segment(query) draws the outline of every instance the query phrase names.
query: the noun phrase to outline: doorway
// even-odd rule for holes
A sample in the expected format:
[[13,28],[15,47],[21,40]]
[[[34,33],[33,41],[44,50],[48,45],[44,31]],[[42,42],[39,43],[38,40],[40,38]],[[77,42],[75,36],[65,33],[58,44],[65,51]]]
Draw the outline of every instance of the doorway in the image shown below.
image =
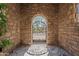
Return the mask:
[[45,17],[41,16],[36,16],[33,18],[32,25],[32,36],[33,44],[35,42],[39,43],[40,42],[45,42],[46,44],[47,36],[47,19],[46,21]]
[[33,18],[32,25],[32,41],[33,43],[32,44],[29,48],[27,52],[27,54],[32,55],[39,55],[37,56],[44,55],[48,55],[47,44],[46,46],[47,36],[47,22],[45,18],[46,17],[40,16],[36,16]]

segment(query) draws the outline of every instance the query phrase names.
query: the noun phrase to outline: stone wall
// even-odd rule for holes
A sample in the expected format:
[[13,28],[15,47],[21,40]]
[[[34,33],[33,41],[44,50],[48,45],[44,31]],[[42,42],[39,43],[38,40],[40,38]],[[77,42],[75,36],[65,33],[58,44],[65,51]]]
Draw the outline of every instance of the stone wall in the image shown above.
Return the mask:
[[21,15],[20,26],[20,34],[21,36],[20,37],[22,41],[22,43],[27,44],[31,44],[32,42],[32,37],[31,32],[32,34],[31,30],[32,30],[31,26],[32,26],[33,17],[39,15],[44,16],[48,22],[48,33],[47,44],[57,44],[58,34],[58,22],[56,16],[57,18],[56,14],[57,16],[57,8],[56,10],[57,6],[56,4],[20,4],[20,11]]
[[75,15],[76,7],[75,9],[75,4],[60,4],[59,7],[59,12],[58,16],[59,20],[59,27],[58,25],[59,29],[59,32],[58,30],[59,34],[58,38],[59,44],[59,45],[65,49],[65,50],[74,55],[79,55],[79,31],[77,26],[76,25],[75,19],[76,21]]

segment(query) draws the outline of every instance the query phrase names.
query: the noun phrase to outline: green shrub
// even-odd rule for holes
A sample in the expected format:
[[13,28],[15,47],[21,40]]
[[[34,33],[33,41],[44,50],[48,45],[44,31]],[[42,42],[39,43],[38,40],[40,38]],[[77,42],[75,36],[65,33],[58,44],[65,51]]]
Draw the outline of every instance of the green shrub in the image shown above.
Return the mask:
[[6,33],[7,29],[7,20],[6,11],[7,5],[2,3],[0,3],[0,36],[1,36]]
[[12,42],[8,37],[7,39],[3,39],[2,41],[3,47],[6,47],[12,44]]
[[12,44],[12,43],[11,39],[7,38],[6,38],[0,41],[0,47],[3,48],[4,48]]
[[3,48],[3,44],[0,40],[0,48]]

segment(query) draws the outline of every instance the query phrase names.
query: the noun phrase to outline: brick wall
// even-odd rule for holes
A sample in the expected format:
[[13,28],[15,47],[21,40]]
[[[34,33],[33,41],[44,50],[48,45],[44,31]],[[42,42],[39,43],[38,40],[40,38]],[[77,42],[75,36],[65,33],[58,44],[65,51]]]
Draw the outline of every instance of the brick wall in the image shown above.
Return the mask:
[[20,11],[21,15],[20,28],[21,31],[20,32],[21,37],[20,37],[23,43],[27,44],[31,44],[32,43],[32,39],[31,30],[32,30],[31,25],[33,24],[31,24],[33,20],[33,17],[39,14],[39,15],[43,15],[46,19],[48,22],[48,36],[47,43],[50,44],[57,44],[57,42],[58,36],[57,38],[58,34],[58,23],[56,18],[57,16],[56,17],[57,11],[56,7],[57,9],[57,5],[55,4],[20,4],[20,9],[21,7]]
[[31,32],[32,28],[31,27],[33,19],[33,17],[37,15],[41,15],[45,17],[48,22],[48,35],[47,44],[51,44],[55,45],[59,44],[58,45],[63,48],[70,53],[74,55],[79,55],[79,34],[78,27],[76,25],[75,18],[76,20],[75,15],[75,4],[8,4],[8,27],[9,25],[8,32],[7,31],[6,35],[11,38],[14,43],[13,46],[15,46],[20,43],[21,40],[21,43],[26,44],[31,44],[32,42],[32,37]]
[[[20,35],[19,31],[20,33],[19,24],[20,26],[19,22],[19,18],[20,20],[19,15],[20,17],[19,12],[19,4],[7,4],[8,11],[7,9],[7,11],[8,15],[7,13],[8,23],[8,32],[6,33],[6,37],[10,37],[10,39],[11,39],[13,43],[11,47],[10,46],[8,50],[10,51],[10,49],[12,49],[17,45],[20,43]],[[7,48],[6,49],[7,51]]]
[[75,19],[76,21],[75,16],[75,4],[60,4],[59,7],[59,15],[58,13],[59,17],[58,16],[59,20],[59,32],[58,30],[59,34],[58,38],[59,37],[58,39],[59,41],[59,45],[69,52],[70,53],[74,55],[79,55],[79,31],[77,30],[78,28],[76,25]]

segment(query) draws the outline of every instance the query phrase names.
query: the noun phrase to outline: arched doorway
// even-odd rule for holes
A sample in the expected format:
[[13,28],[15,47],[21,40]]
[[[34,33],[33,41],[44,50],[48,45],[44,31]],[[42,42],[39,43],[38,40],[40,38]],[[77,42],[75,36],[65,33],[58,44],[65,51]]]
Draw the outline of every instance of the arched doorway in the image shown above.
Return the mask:
[[34,17],[32,23],[32,41],[35,42],[46,42],[47,40],[47,21],[45,17],[43,16],[38,15]]
[[38,15],[34,17],[32,23],[32,42],[33,42],[31,46],[30,44],[29,50],[28,48],[27,53],[24,54],[26,55],[33,55],[37,56],[35,55],[39,56],[44,55],[48,55],[47,44],[46,46],[47,36],[47,22],[45,17],[43,16]]

